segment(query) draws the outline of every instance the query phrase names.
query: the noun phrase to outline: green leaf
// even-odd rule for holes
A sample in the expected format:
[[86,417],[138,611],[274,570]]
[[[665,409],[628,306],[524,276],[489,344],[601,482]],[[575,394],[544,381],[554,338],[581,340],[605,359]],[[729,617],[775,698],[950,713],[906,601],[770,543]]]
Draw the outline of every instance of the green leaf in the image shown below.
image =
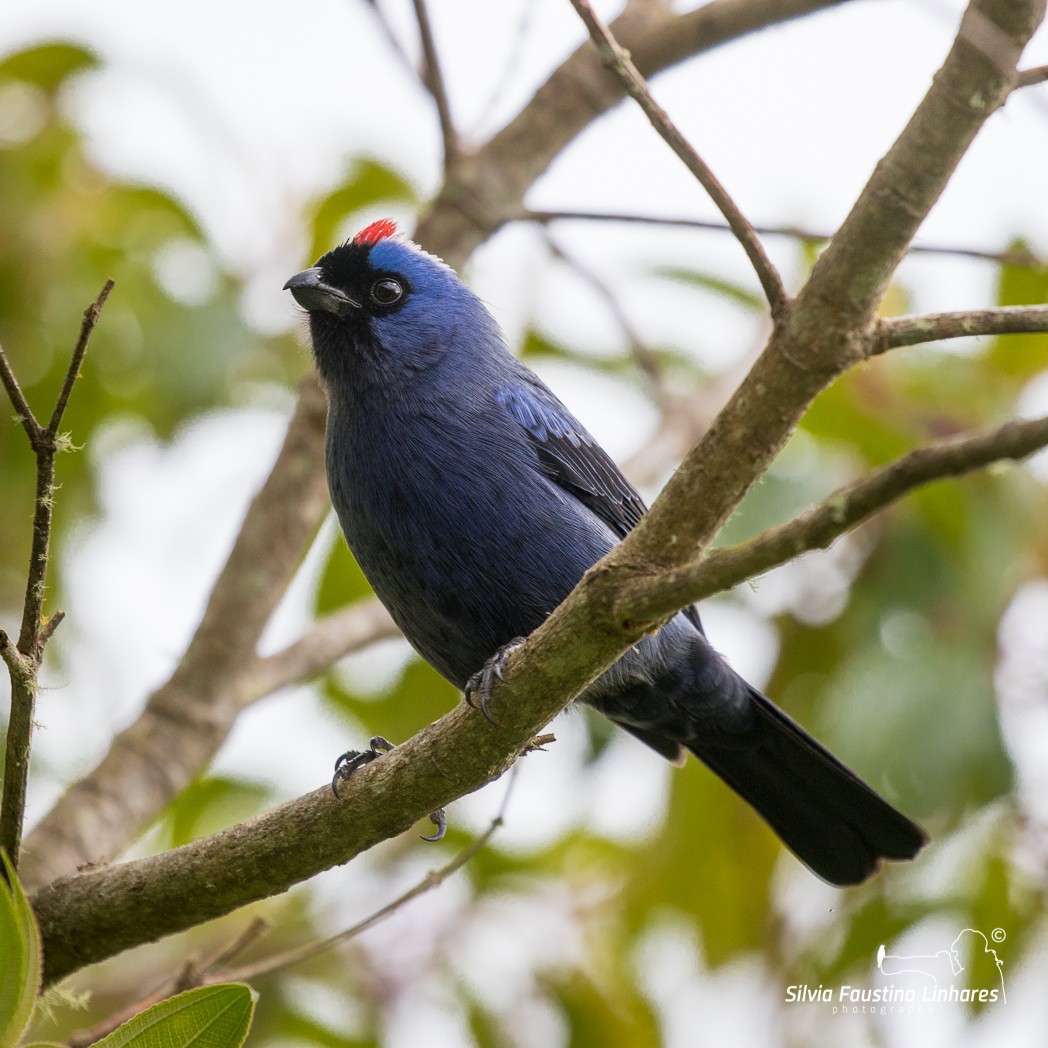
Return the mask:
[[782,848],[757,814],[723,785],[710,771],[693,760],[672,774],[668,813],[659,835],[646,849],[645,861],[633,867],[629,887],[622,893],[632,912],[634,929],[643,928],[655,907],[669,905],[693,921],[702,941],[704,958],[711,969],[730,962],[748,951],[758,949],[767,935],[771,875]]
[[397,685],[383,695],[359,695],[352,690],[352,683],[329,673],[325,680],[325,695],[337,708],[350,714],[371,734],[384,734],[395,743],[401,743],[412,736],[425,725],[443,715],[459,701],[459,692],[421,659],[415,658],[408,662]]
[[318,616],[335,612],[356,601],[370,595],[372,590],[347,545],[341,533],[337,531],[321,575],[316,594],[315,612]]
[[99,63],[97,57],[86,49],[68,43],[48,43],[21,51],[0,62],[0,76],[26,81],[52,93],[71,76],[86,69],[96,68]]
[[[1024,381],[1043,371],[1045,364],[1045,354],[1048,349],[1048,335],[1043,332],[1000,336],[990,342],[986,355],[987,361],[1001,373]],[[1022,265],[1011,265],[1001,267],[997,295],[998,305],[1005,306],[1037,304],[1048,302],[1048,266],[1035,267]],[[1008,245],[1012,251],[1022,252],[1029,249],[1021,240]]]
[[318,203],[313,224],[313,242],[309,258],[317,258],[335,245],[340,225],[353,213],[380,202],[418,204],[418,197],[410,183],[394,170],[372,159],[356,160],[344,182]]
[[251,1024],[256,996],[249,986],[231,983],[195,989],[168,999],[147,1009],[98,1042],[98,1048],[207,1048],[236,1048],[243,1043]]
[[4,962],[0,967],[0,1045],[14,1045],[28,1024],[41,980],[41,963],[39,934],[30,905],[5,851],[0,850],[0,854],[7,880],[0,882],[0,956]]
[[264,806],[270,792],[265,785],[222,776],[205,776],[192,782],[171,804],[166,814],[170,827],[170,847],[177,847],[190,841],[216,832],[220,829],[253,816]]
[[762,312],[765,307],[765,301],[761,295],[742,285],[713,274],[679,267],[659,267],[654,271],[657,276],[698,287],[733,301],[747,309],[756,312]]

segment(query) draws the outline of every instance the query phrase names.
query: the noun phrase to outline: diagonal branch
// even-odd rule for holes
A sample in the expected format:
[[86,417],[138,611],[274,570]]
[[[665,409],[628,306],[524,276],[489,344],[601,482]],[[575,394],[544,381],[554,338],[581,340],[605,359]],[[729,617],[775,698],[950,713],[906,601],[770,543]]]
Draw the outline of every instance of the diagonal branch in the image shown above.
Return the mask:
[[[247,822],[161,855],[92,871],[58,881],[36,895],[32,901],[44,936],[47,982],[127,948],[220,915],[240,905],[273,895],[406,829],[426,813],[486,784],[512,765],[534,735],[562,708],[568,673],[578,675],[578,665],[563,671],[564,657],[544,661],[528,659],[528,672],[513,671],[511,696],[502,688],[495,694],[497,724],[490,724],[463,704],[351,778],[337,802],[327,786]],[[838,492],[805,514],[744,544],[714,552],[700,564],[631,580],[614,612],[621,620],[648,622],[830,541],[929,480],[960,475],[1005,458],[1021,458],[1048,444],[1048,417],[1026,422],[1010,422],[988,433],[938,443],[914,452]],[[561,655],[570,654],[584,637],[560,635]]]
[[983,310],[964,311],[878,319],[874,328],[869,353],[875,355],[900,347],[959,337],[1048,332],[1048,306],[1031,306],[1002,307]]
[[422,82],[433,99],[437,110],[443,145],[445,171],[452,164],[460,151],[458,137],[451,115],[449,100],[425,0],[413,0],[413,4],[422,48],[423,58]]
[[1048,65],[1045,65],[1037,67],[1033,67],[1019,71],[1016,83],[1016,88],[1022,88],[1031,86],[1035,86],[1048,81]]
[[595,13],[587,0],[570,0],[587,27],[604,63],[620,81],[628,94],[636,101],[659,134],[682,161],[706,191],[722,214],[747,255],[765,292],[774,320],[780,320],[790,302],[781,278],[764,249],[753,227],[739,209],[727,191],[657,102],[627,52]]
[[29,405],[22,389],[1,345],[0,348],[0,379],[16,411],[17,421],[23,426],[29,439],[31,446],[35,449],[40,439],[42,430]]
[[989,432],[936,442],[912,452],[830,495],[821,503],[792,520],[746,542],[712,551],[702,560],[638,583],[633,589],[625,588],[620,598],[619,615],[653,622],[691,603],[730,588],[810,551],[827,547],[840,536],[927,483],[966,474],[1004,460],[1020,460],[1048,446],[1048,416],[1028,421],[1010,421]]
[[[498,811],[485,830],[442,866],[425,874],[418,882],[391,901],[349,927],[320,940],[315,939],[240,967],[230,967],[228,961],[239,953],[265,929],[265,922],[257,918],[217,955],[202,963],[187,965],[183,971],[143,998],[91,1028],[73,1035],[68,1042],[70,1048],[87,1048],[147,1007],[193,987],[224,982],[244,982],[298,964],[329,951],[351,940],[397,912],[414,899],[440,886],[484,849],[504,823],[506,812],[519,765],[515,765],[509,779]],[[554,741],[550,735],[540,741]]]
[[[20,875],[27,887],[38,887],[85,864],[115,858],[178,791],[204,768],[225,737],[240,706],[241,672],[250,672],[260,625],[272,612],[327,507],[323,473],[324,397],[314,377],[305,378],[282,452],[264,486],[271,495],[253,502],[228,563],[209,597],[208,612],[170,681],[151,697],[139,719],[116,738],[104,760],[64,796],[27,839]],[[504,218],[520,211],[525,193],[556,157],[596,117],[623,98],[621,86],[606,73],[588,42],[566,59],[509,124],[454,169],[417,228],[414,240],[458,267]],[[839,5],[843,0],[712,0],[695,10],[677,14],[665,6],[630,0],[611,28],[646,76],[757,30]],[[174,741],[169,748],[161,743],[169,731]]]
[[399,636],[400,632],[387,610],[374,598],[354,603],[317,621],[301,638],[279,652],[257,659],[251,669],[246,672],[238,690],[239,704],[245,706],[284,687],[310,680],[343,657],[381,639]]
[[[836,236],[819,257],[808,280],[751,371],[699,443],[689,454],[638,527],[608,556],[602,570],[610,574],[674,567],[697,558],[756,479],[765,471],[815,397],[845,370],[867,358],[875,342],[874,315],[894,272],[914,236],[980,128],[1008,97],[1021,51],[1044,15],[1044,0],[973,0],[946,60],[902,133],[879,163]],[[996,26],[996,48],[992,58],[969,40],[972,24]]]

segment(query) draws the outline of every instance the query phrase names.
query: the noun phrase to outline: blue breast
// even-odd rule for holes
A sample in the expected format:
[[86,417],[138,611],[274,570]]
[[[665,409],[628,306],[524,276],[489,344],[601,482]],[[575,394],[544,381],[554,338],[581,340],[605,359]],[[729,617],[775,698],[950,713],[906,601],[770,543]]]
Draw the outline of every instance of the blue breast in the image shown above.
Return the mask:
[[416,650],[458,687],[509,639],[531,633],[572,589],[587,568],[611,548],[615,540],[610,531],[570,495],[545,476],[523,431],[493,396],[475,388],[468,398],[441,395],[439,385],[428,383],[428,396],[388,396],[372,389],[366,399],[332,405],[327,441],[327,466],[332,499],[351,550],[378,595]]

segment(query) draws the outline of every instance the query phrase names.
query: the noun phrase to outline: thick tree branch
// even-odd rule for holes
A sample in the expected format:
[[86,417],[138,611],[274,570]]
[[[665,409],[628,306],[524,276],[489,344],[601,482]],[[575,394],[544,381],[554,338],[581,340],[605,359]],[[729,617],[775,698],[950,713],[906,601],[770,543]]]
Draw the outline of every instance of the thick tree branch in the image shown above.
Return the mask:
[[[491,725],[464,704],[353,776],[337,802],[326,787],[238,826],[162,855],[62,879],[32,899],[44,937],[47,981],[146,940],[177,931],[281,891],[400,832],[431,810],[482,786],[506,770],[528,746],[528,740],[564,706],[560,696],[578,667],[562,672],[563,656],[544,660],[529,658],[526,672],[514,674],[512,697],[500,689],[493,712],[500,723]],[[623,588],[615,612],[624,622],[657,620],[685,605],[749,578],[811,549],[822,547],[923,483],[962,474],[1002,459],[1020,459],[1048,444],[1048,417],[1026,422],[1010,422],[988,433],[938,443],[917,451],[843,489],[789,523],[738,546],[715,551],[698,565],[686,565],[658,576],[639,577]],[[561,637],[559,656],[573,647]]]
[[510,775],[502,804],[486,830],[462,849],[446,864],[429,872],[410,888],[377,910],[350,926],[323,939],[315,939],[239,967],[230,967],[229,962],[266,929],[267,923],[258,917],[229,944],[203,963],[188,962],[181,972],[154,991],[87,1030],[80,1031],[68,1039],[68,1048],[87,1048],[151,1005],[191,988],[223,982],[245,982],[300,963],[329,951],[351,940],[400,910],[416,898],[440,886],[484,848],[503,824],[515,777]]
[[[314,377],[305,378],[283,451],[258,498],[249,511],[239,540],[210,597],[204,620],[171,680],[154,693],[138,721],[116,737],[104,761],[68,792],[27,839],[21,875],[28,887],[38,887],[85,864],[112,860],[184,785],[202,771],[227,734],[241,704],[239,691],[254,665],[254,643],[275,606],[326,506],[322,454],[324,399]],[[588,42],[564,62],[509,125],[473,154],[463,155],[416,231],[415,240],[458,267],[504,218],[520,212],[525,192],[554,159],[594,118],[623,98],[621,86],[608,76]],[[611,28],[645,77],[683,60],[768,26],[840,4],[843,0],[717,0],[679,16],[661,5],[633,0]],[[248,619],[240,611],[253,601]]]
[[1048,333],[1048,306],[1013,306],[980,310],[885,318],[878,320],[872,335],[870,355],[880,354],[894,348],[953,338],[1025,333]]
[[[1008,96],[1023,47],[1044,14],[1044,0],[975,0],[943,65],[905,129],[877,167],[840,230],[817,261],[808,280],[747,377],[641,523],[609,557],[601,570],[648,571],[696,559],[752,484],[766,469],[816,395],[841,373],[868,356],[874,343],[874,313],[900,259],[980,127]],[[998,27],[993,58],[970,41],[975,25],[983,36],[986,23]]]
[[11,680],[11,707],[7,730],[2,795],[0,802],[0,847],[5,849],[15,869],[19,866],[38,674],[47,642],[62,619],[61,611],[46,620],[43,613],[54,505],[56,457],[64,446],[58,432],[72,389],[102,309],[114,285],[112,280],[106,282],[95,301],[84,312],[79,335],[47,428],[42,428],[33,414],[1,346],[0,351],[0,376],[26,431],[36,459],[36,484],[31,546],[21,624],[17,646],[0,630],[0,655],[8,668]]
[[793,519],[746,542],[713,551],[699,562],[681,567],[624,589],[619,599],[619,615],[653,622],[680,608],[754,577],[812,550],[826,548],[840,536],[918,488],[940,479],[961,476],[1002,460],[1021,460],[1048,445],[1048,417],[1027,421],[1011,421],[989,432],[938,442],[915,451],[828,496],[823,502]]
[[[695,559],[751,484],[764,471],[813,397],[840,373],[870,353],[875,309],[899,258],[979,127],[1007,96],[1021,49],[1044,13],[1041,0],[978,0],[924,101],[873,177],[753,370],[637,530],[587,574],[573,593],[508,661],[506,685],[496,687],[492,708],[496,726],[462,705],[354,776],[338,802],[326,787],[239,826],[165,854],[60,880],[34,896],[44,938],[48,980],[128,947],[214,917],[248,901],[270,896],[407,828],[410,824],[500,775],[549,720],[652,625],[631,615],[624,623],[618,597],[639,578],[672,572]],[[980,18],[999,28],[992,56],[968,40],[974,20],[982,33]]]
[[781,278],[764,249],[755,231],[724,187],[654,98],[644,79],[632,62],[629,54],[594,12],[588,0],[570,0],[586,26],[606,66],[619,80],[628,94],[636,101],[652,125],[706,191],[727,222],[753,266],[769,303],[773,319],[777,320],[784,315],[789,299]]
[[91,870],[59,880],[35,895],[32,902],[42,929],[47,982],[128,948],[224,914],[248,901],[272,896],[407,829],[417,820],[416,805],[429,797],[444,799],[429,805],[423,815],[498,778],[516,759],[561,705],[559,699],[528,690],[532,700],[518,709],[498,702],[496,715],[502,723],[497,728],[463,703],[408,741],[354,774],[336,799],[327,783],[315,792],[213,836],[150,858]]

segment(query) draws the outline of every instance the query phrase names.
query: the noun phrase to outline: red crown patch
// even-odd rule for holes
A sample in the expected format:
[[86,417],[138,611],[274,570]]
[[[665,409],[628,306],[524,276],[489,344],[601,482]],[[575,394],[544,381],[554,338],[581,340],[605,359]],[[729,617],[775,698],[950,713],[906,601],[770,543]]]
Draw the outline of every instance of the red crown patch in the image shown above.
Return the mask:
[[356,234],[352,241],[352,245],[363,247],[372,247],[380,241],[396,234],[397,228],[394,222],[389,219],[380,219],[367,226]]

